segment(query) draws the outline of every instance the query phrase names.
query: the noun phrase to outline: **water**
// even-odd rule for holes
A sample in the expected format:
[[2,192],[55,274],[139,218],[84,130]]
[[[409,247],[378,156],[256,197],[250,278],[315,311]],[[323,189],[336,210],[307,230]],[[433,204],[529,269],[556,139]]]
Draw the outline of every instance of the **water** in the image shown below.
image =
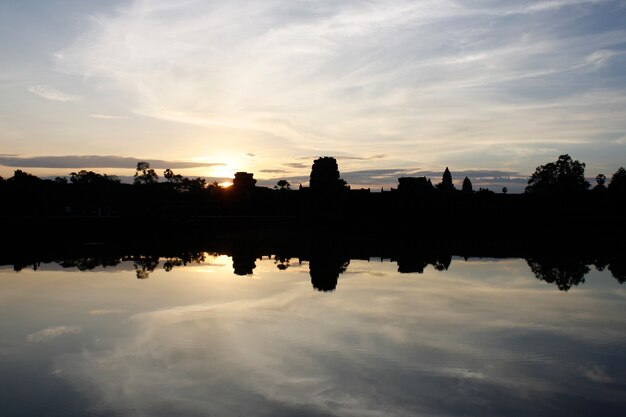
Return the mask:
[[[536,278],[525,259],[453,259],[448,268],[427,266],[422,273],[400,274],[397,263],[379,259],[343,261],[334,292],[313,289],[310,269],[327,270],[293,258],[280,261],[266,256],[247,266],[234,265],[241,274],[252,270],[253,275],[235,275],[232,257],[206,254],[183,266],[166,259],[130,259],[113,266],[80,271],[73,263],[39,265],[36,271],[26,268],[17,273],[7,267],[0,271],[0,396],[0,416],[575,416],[622,416],[626,414],[626,290],[607,270],[597,271],[592,266],[583,281],[563,292],[554,284]],[[96,265],[82,260],[82,269]]]

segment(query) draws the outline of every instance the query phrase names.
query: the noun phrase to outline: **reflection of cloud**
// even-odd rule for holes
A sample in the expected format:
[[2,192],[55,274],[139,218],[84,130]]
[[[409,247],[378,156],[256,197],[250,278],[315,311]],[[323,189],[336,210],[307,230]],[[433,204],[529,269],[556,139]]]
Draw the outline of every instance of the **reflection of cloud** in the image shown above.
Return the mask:
[[[125,407],[125,398],[144,411],[163,409],[189,415],[200,409],[206,415],[311,415],[318,416],[511,415],[513,409],[520,415],[532,415],[554,404],[551,400],[573,395],[589,386],[589,378],[607,379],[622,368],[600,372],[587,364],[596,360],[597,349],[588,342],[596,340],[621,340],[621,333],[605,334],[606,316],[586,313],[582,322],[575,316],[580,311],[595,312],[604,301],[583,292],[572,294],[576,300],[555,300],[555,290],[536,285],[522,262],[489,263],[490,274],[485,274],[485,265],[457,263],[453,271],[465,270],[466,275],[428,271],[417,280],[395,279],[394,264],[375,264],[378,271],[391,273],[390,279],[343,275],[342,290],[330,296],[293,287],[266,298],[184,306],[137,315],[132,319],[136,327],[132,338],[121,340],[111,352],[87,352],[66,359],[61,365],[76,384],[92,381],[99,403]],[[617,392],[607,387],[606,391],[594,391],[595,399],[615,399]],[[624,319],[613,319],[609,326],[620,330]],[[368,264],[355,261],[350,267],[362,271]],[[502,279],[520,275],[522,281]],[[168,393],[155,398],[154,392]]]
[[53,88],[40,85],[37,85],[28,87],[28,91],[43,98],[53,101],[66,102],[77,101],[82,100],[80,96],[73,95],[62,92]]
[[50,327],[28,335],[27,340],[28,342],[39,343],[44,342],[57,337],[67,334],[74,334],[81,333],[81,328],[77,326],[58,326],[56,327]]
[[[136,158],[116,156],[85,155],[65,156],[49,156],[27,157],[20,157],[5,155],[0,155],[0,165],[15,167],[54,168],[125,168],[134,169],[140,160]],[[225,165],[222,163],[209,163],[178,161],[148,160],[152,168],[158,168],[162,169],[166,168],[177,169],[218,166]]]
[[594,366],[590,368],[583,368],[582,370],[583,374],[593,382],[602,383],[610,383],[614,382],[613,378],[607,375],[606,371],[601,368],[597,366]]

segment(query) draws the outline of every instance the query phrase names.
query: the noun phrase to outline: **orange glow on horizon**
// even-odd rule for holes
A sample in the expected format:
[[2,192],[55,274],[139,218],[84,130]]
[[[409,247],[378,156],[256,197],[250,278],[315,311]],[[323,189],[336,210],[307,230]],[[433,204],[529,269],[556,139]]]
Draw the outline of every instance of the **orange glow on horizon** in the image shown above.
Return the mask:
[[233,184],[233,183],[229,181],[225,181],[225,182],[218,183],[219,186],[223,188],[228,188],[232,186]]

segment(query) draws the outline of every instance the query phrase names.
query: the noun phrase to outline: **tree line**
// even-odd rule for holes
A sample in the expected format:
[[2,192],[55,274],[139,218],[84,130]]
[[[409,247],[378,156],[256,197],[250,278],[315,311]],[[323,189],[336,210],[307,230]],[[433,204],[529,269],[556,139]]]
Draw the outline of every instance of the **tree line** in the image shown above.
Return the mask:
[[500,193],[481,188],[475,191],[469,178],[465,177],[460,190],[455,187],[450,170],[446,168],[439,183],[434,185],[429,177],[400,177],[396,188],[384,193],[373,193],[368,190],[353,190],[341,176],[335,158],[327,157],[317,158],[313,163],[308,187],[301,187],[294,191],[287,179],[280,179],[273,188],[257,186],[252,173],[242,172],[236,173],[231,187],[226,188],[200,177],[192,178],[185,177],[169,169],[163,170],[162,179],[146,160],[137,164],[132,184],[124,184],[117,176],[97,173],[90,170],[71,172],[68,178],[42,179],[18,169],[10,179],[0,179],[0,196],[4,203],[0,209],[0,216],[196,216],[208,215],[217,216],[255,215],[260,216],[301,216],[335,214],[345,216],[371,216],[462,215],[468,217],[483,216],[486,212],[494,216],[523,216],[531,210],[574,215],[590,214],[599,209],[611,214],[619,212],[626,194],[626,171],[622,166],[613,174],[609,182],[604,174],[596,175],[596,184],[592,189],[584,174],[585,164],[566,155],[561,155],[556,161],[538,166],[530,176],[524,194],[509,194],[506,188]]

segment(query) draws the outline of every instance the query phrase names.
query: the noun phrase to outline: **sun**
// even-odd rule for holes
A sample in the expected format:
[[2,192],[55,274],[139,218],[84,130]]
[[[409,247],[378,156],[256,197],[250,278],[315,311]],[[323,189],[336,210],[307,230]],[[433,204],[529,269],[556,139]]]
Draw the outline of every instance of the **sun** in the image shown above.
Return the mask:
[[226,163],[224,165],[220,165],[212,167],[211,168],[211,176],[219,178],[234,178],[234,175],[236,171],[230,164]]

